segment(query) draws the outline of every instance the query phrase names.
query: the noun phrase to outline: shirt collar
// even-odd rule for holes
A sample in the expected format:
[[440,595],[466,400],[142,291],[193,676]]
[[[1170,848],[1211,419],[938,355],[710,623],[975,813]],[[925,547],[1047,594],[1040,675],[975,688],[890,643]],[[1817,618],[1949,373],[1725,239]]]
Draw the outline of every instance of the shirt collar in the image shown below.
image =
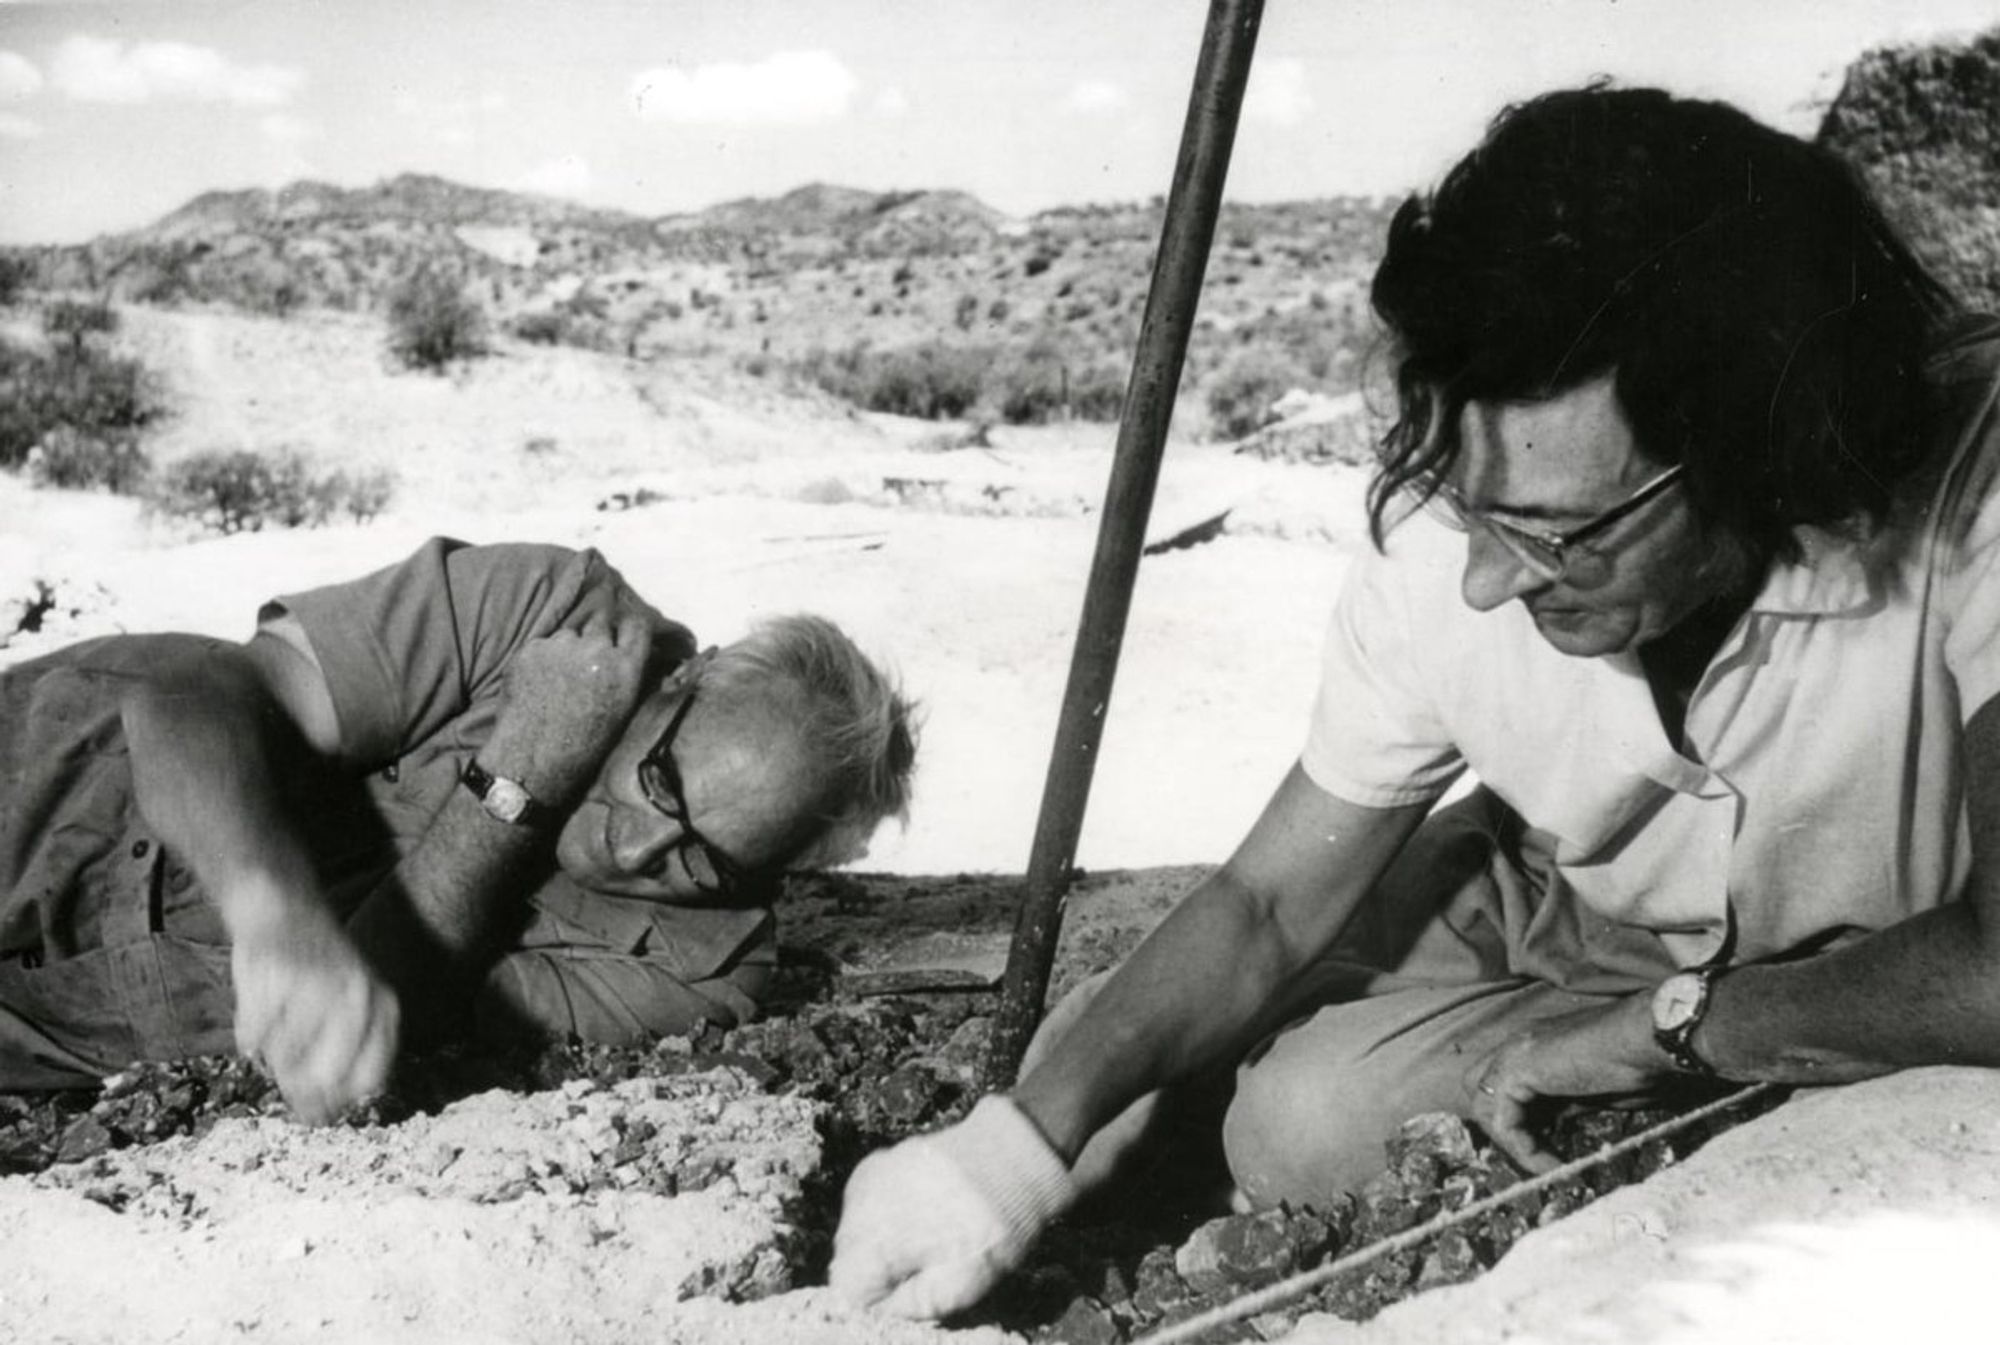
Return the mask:
[[1816,526],[1802,525],[1793,530],[1802,552],[1799,561],[1774,561],[1762,587],[1752,604],[1752,611],[1792,615],[1856,615],[1877,606],[1877,552],[1883,529],[1872,539],[1862,539]]

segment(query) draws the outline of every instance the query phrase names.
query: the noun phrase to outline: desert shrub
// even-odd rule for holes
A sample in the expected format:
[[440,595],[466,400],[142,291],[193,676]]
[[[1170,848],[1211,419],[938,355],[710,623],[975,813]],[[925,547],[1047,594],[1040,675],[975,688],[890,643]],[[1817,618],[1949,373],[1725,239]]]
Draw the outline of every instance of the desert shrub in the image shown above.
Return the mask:
[[379,515],[393,498],[395,481],[393,474],[385,469],[375,469],[357,473],[335,472],[333,478],[337,485],[333,493],[338,497],[340,510],[357,523],[366,522]]
[[549,310],[520,314],[509,325],[511,331],[518,338],[531,344],[554,345],[563,342],[566,329],[566,324],[561,314]]
[[1043,339],[1011,353],[999,362],[992,377],[991,396],[993,408],[1004,422],[1017,425],[1040,424],[1067,417],[1096,421],[1115,421],[1121,412],[1125,379],[1119,368],[1107,360],[1091,360]]
[[936,340],[878,351],[861,341],[840,351],[812,350],[797,364],[798,372],[807,380],[844,399],[870,410],[928,419],[956,418],[978,403],[992,352],[979,347],[948,345]]
[[51,429],[27,455],[26,462],[31,481],[38,486],[78,489],[101,489],[116,494],[137,494],[145,485],[151,466],[149,457],[139,443],[137,433],[129,430],[89,433],[65,424]]
[[454,362],[485,354],[486,313],[456,278],[428,265],[407,276],[391,290],[388,301],[391,352],[408,368],[441,373]]
[[91,336],[111,334],[117,330],[119,323],[118,315],[108,302],[61,299],[51,303],[43,310],[42,321],[44,330],[52,341],[75,347],[80,346]]
[[267,526],[290,528],[324,525],[338,512],[362,522],[379,514],[393,494],[393,480],[386,472],[376,471],[353,476],[341,471],[318,473],[301,454],[287,450],[266,454],[251,450],[213,450],[197,453],[170,465],[159,475],[149,501],[159,513],[192,521],[222,534],[261,530]]
[[36,276],[36,267],[28,257],[15,253],[0,253],[0,306],[11,306],[18,302]]
[[55,431],[63,428],[86,438],[108,439],[131,437],[164,414],[165,404],[155,379],[138,360],[109,353],[79,340],[55,346],[47,352],[0,342],[0,468],[19,467],[31,452]]
[[1208,384],[1205,397],[1213,432],[1226,439],[1242,438],[1264,425],[1272,404],[1287,391],[1308,381],[1290,360],[1261,348],[1240,352],[1231,358]]

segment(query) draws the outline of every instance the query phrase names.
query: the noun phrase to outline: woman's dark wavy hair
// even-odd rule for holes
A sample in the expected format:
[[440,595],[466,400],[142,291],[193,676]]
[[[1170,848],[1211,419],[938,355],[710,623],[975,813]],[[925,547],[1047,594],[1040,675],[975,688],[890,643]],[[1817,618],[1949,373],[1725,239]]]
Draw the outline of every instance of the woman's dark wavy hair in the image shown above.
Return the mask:
[[1662,463],[1686,462],[1686,488],[1699,517],[1734,534],[1761,556],[1797,559],[1794,525],[1880,523],[1897,484],[1924,456],[1922,362],[1939,326],[1956,310],[1950,297],[1902,242],[1851,169],[1831,152],[1765,126],[1729,105],[1599,84],[1545,95],[1502,111],[1479,146],[1428,195],[1407,199],[1394,217],[1371,297],[1394,342],[1399,418],[1386,435],[1370,501],[1371,532],[1381,545],[1391,502],[1448,471],[1460,450],[1458,427],[1468,401],[1539,401],[1610,371],[1642,453]]

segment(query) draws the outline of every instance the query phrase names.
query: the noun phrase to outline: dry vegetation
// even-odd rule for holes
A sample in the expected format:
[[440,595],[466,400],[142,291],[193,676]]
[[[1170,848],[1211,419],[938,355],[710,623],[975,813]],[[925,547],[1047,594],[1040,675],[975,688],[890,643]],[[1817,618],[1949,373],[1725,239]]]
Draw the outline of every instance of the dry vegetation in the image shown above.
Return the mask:
[[[219,304],[280,316],[307,307],[384,313],[395,326],[398,353],[414,367],[439,368],[479,352],[488,328],[529,343],[578,345],[646,358],[725,355],[753,374],[815,384],[869,409],[942,419],[968,415],[1010,423],[1115,419],[1149,278],[1162,203],[1059,209],[1016,222],[959,193],[863,193],[819,186],[657,222],[408,175],[359,191],[303,182],[276,192],[210,193],[141,232],[18,255],[39,286],[156,305]],[[1351,390],[1371,339],[1363,294],[1388,202],[1342,200],[1227,209],[1221,224],[1185,382],[1228,437],[1253,429],[1268,398],[1295,386],[1336,394]],[[454,306],[463,311],[450,325],[411,319]]]

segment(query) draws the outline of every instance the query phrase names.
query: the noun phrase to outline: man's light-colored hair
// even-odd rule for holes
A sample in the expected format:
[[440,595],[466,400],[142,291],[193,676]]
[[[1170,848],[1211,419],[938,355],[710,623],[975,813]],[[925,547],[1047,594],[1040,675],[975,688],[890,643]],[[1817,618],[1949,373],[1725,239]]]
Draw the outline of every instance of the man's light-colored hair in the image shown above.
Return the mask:
[[799,735],[830,784],[829,799],[810,844],[790,861],[793,867],[829,866],[862,856],[877,825],[891,817],[905,822],[916,746],[913,708],[890,676],[877,667],[836,624],[817,615],[795,614],[761,619],[746,636],[718,651],[701,681],[718,689],[776,680],[794,688],[803,704]]

